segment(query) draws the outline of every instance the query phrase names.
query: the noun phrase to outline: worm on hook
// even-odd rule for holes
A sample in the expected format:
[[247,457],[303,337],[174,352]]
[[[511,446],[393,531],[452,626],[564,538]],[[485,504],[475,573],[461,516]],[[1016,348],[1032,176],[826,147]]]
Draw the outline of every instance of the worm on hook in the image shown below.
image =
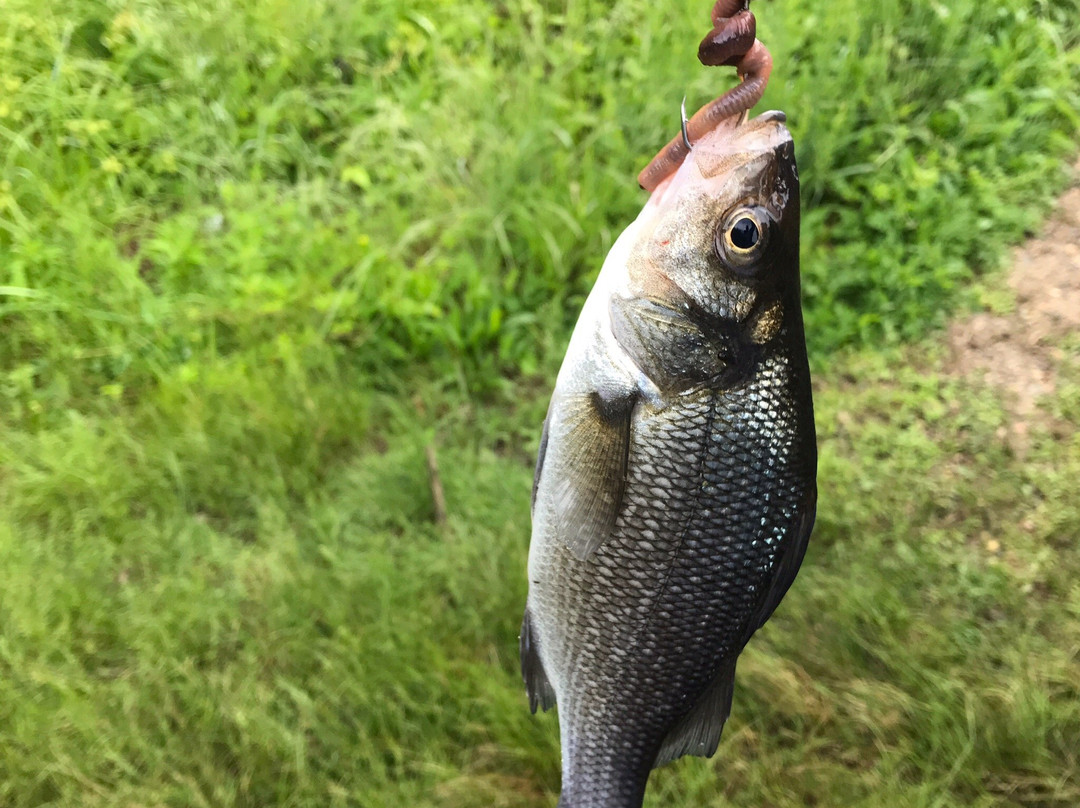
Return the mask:
[[763,44],[756,39],[756,21],[748,6],[749,0],[716,0],[711,15],[714,28],[700,43],[698,53],[699,61],[708,66],[735,66],[741,83],[697,111],[684,127],[682,133],[671,140],[638,176],[639,185],[650,192],[679,167],[690,149],[690,144],[714,128],[723,120],[742,114],[754,106],[763,95],[772,67],[772,58]]

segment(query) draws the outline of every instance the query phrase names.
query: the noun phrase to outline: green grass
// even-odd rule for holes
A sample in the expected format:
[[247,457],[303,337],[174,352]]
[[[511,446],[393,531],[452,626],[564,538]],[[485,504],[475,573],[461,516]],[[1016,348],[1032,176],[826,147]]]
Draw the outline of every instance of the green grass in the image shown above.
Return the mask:
[[[701,103],[731,79],[694,61],[709,3],[387,3],[7,1],[0,20],[0,806],[543,806],[559,786],[556,717],[530,717],[516,670],[516,637],[525,588],[529,485],[540,420],[570,325],[608,246],[644,200],[632,178],[676,128],[678,99]],[[933,329],[975,299],[972,280],[992,284],[1006,247],[1035,228],[1063,183],[1080,131],[1080,3],[883,2],[787,0],[754,5],[777,68],[764,106],[786,109],[796,136],[805,202],[803,263],[808,331],[818,378],[822,513],[800,580],[741,663],[734,715],[715,761],[682,761],[654,777],[649,805],[1070,807],[1080,803],[1080,440],[1036,425],[1031,455],[1015,457],[997,435],[1008,418],[991,393],[943,376]],[[435,526],[424,461],[425,446],[437,444],[450,518]],[[1059,424],[1080,422],[1080,376],[1074,367],[1047,406]]]

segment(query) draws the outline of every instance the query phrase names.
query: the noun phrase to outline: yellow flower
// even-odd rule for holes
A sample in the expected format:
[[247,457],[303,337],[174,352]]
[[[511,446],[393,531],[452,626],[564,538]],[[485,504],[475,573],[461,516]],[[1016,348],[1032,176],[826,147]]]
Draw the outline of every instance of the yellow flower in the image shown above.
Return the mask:
[[120,160],[111,154],[110,156],[101,161],[101,169],[107,173],[115,175],[123,173],[124,167]]

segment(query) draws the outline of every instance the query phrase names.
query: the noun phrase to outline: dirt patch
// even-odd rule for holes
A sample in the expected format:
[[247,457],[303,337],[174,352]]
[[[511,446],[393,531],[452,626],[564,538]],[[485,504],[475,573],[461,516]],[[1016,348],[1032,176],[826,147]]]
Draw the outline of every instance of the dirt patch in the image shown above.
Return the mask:
[[[949,371],[958,376],[983,379],[999,391],[1013,419],[1011,434],[1006,436],[1015,449],[1026,450],[1029,425],[1043,416],[1038,406],[1039,399],[1054,391],[1059,366],[1068,358],[1059,346],[1066,335],[1080,331],[1080,185],[1075,185],[1061,197],[1055,211],[1041,234],[1015,250],[1008,282],[1016,297],[1016,311],[1003,315],[984,312],[953,324],[948,333],[950,353]],[[1074,169],[1074,178],[1080,178],[1079,162]]]

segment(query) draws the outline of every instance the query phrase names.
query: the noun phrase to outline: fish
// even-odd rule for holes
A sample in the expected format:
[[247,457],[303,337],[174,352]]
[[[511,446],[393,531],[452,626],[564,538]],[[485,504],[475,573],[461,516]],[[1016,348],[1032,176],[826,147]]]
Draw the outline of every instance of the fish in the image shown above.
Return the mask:
[[725,121],[695,143],[680,168],[656,188],[638,216],[615,241],[584,304],[555,383],[540,441],[532,495],[532,533],[528,559],[529,586],[519,644],[522,672],[532,712],[557,706],[563,769],[559,808],[640,808],[651,770],[684,755],[713,756],[731,709],[737,658],[753,634],[769,619],[799,571],[815,519],[817,454],[811,386],[800,297],[799,256],[799,181],[793,142],[782,111]]

